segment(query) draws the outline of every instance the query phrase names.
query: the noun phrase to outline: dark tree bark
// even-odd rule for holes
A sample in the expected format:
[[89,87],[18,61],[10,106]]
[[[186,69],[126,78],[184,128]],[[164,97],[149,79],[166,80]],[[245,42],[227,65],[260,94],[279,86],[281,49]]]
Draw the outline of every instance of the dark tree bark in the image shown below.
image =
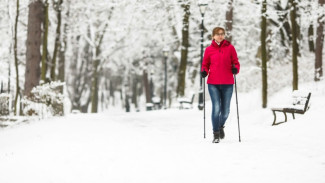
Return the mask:
[[[96,48],[95,54],[96,58],[97,59],[93,60],[93,70],[92,81],[91,94],[92,92],[91,101],[92,105],[91,112],[93,113],[97,113],[98,111],[98,92],[99,75],[101,68],[102,67],[98,67],[101,65],[99,57],[100,57],[101,51],[101,45],[108,26],[108,22],[107,22],[104,27],[102,31],[98,33],[97,34],[95,41],[97,43]],[[108,20],[110,20],[114,8],[112,6],[111,10]]]
[[96,60],[93,61],[93,67],[92,84],[92,88],[91,86],[92,93],[91,91],[92,95],[91,101],[92,105],[91,112],[93,113],[97,113],[98,111],[98,90],[99,74],[99,70],[100,60],[98,59],[101,53],[101,46],[103,38],[105,34],[106,30],[108,26],[108,23],[106,23],[103,31],[98,36],[98,44],[96,47]]
[[151,103],[151,95],[149,83],[148,76],[148,74],[146,70],[143,70],[143,80],[145,92],[146,98],[146,103]]
[[48,42],[48,34],[49,18],[49,14],[48,16],[49,11],[49,7],[48,0],[46,0],[44,4],[44,21],[43,26],[44,32],[43,37],[42,54],[42,65],[41,76],[41,80],[46,81],[47,65],[48,52],[47,48]]
[[14,109],[14,113],[16,116],[17,112],[17,108],[18,98],[20,92],[19,79],[18,59],[17,41],[18,24],[19,14],[20,13],[19,10],[20,6],[19,4],[19,0],[17,0],[16,3],[16,16],[15,20],[14,35],[14,57],[15,61],[16,79],[16,91],[15,96]]
[[0,94],[4,92],[3,85],[3,81],[1,81]]
[[308,29],[308,37],[309,51],[311,52],[315,52],[314,39],[314,29],[312,23],[311,23]]
[[[67,48],[67,33],[68,25],[67,20],[64,24],[63,30],[62,37],[61,45],[59,51],[59,56],[58,73],[58,80],[62,82],[65,81],[65,55]],[[67,11],[65,19],[69,19],[70,13],[70,4],[68,4],[67,7],[68,10]],[[69,0],[68,3],[70,3]]]
[[293,81],[293,90],[298,90],[298,51],[298,41],[297,43],[298,35],[298,28],[297,24],[296,19],[297,3],[296,0],[290,0],[291,11],[290,14],[292,30],[292,55]]
[[139,95],[138,90],[139,92],[138,87],[139,80],[137,75],[135,73],[133,77],[132,88],[132,102],[135,106],[135,107],[137,111],[139,107],[138,102],[138,97]]
[[97,59],[93,61],[93,70],[92,81],[92,85],[91,89],[92,91],[91,104],[92,104],[91,108],[91,112],[93,113],[97,113],[98,111],[98,89],[99,73],[98,71],[99,61],[100,63],[99,59]]
[[[324,41],[324,14],[319,17],[318,16],[318,21],[317,34],[316,41],[315,60],[315,75],[314,80],[316,81],[320,81],[323,75],[322,62],[323,49]],[[321,6],[321,8],[324,8],[325,0],[319,0],[319,6]]]
[[232,32],[233,16],[233,0],[228,0],[228,9],[226,13],[226,28],[227,36],[227,40],[231,42],[232,40]]
[[181,61],[178,73],[178,80],[177,95],[180,96],[184,96],[185,92],[185,81],[186,73],[187,61],[189,42],[189,24],[190,10],[190,6],[189,2],[187,2],[182,5],[182,6],[184,9],[183,21],[182,36],[181,56]]
[[[288,48],[290,44],[291,38],[291,28],[287,18],[288,16],[289,5],[287,4],[285,8],[282,7],[280,1],[277,1],[275,5],[275,9],[280,12],[282,12],[282,15],[279,15],[278,22],[282,23],[283,24],[281,28],[280,28],[281,44],[284,47],[286,54],[289,54],[290,50]],[[280,27],[280,25],[280,24],[270,19],[271,23],[273,23],[275,26]]]
[[[72,109],[76,109],[86,113],[88,109],[89,104],[91,100],[91,92],[89,92],[91,85],[91,68],[90,64],[92,56],[92,52],[90,51],[91,49],[89,44],[87,41],[82,51],[83,55],[82,58],[79,58],[81,36],[77,35],[74,39],[74,46],[73,51],[74,59],[72,63],[71,61],[70,69],[72,80],[71,78],[70,82],[73,87],[73,91],[69,93],[72,103]],[[86,103],[81,103],[81,98],[85,99]],[[76,63],[80,62],[81,59],[81,63],[80,66]],[[90,34],[89,28],[88,30],[88,34]]]
[[52,81],[55,81],[56,79],[56,72],[55,74],[56,68],[56,61],[58,50],[60,50],[61,46],[60,38],[61,36],[61,8],[63,1],[64,0],[59,0],[58,2],[54,3],[54,8],[57,12],[57,24],[56,35],[54,48],[52,61],[51,64],[51,69],[50,76]]
[[80,81],[82,79],[77,77],[78,70],[82,71],[81,70],[83,69],[77,69],[78,58],[79,48],[79,44],[80,36],[75,37],[77,38],[72,38],[72,42],[74,46],[72,50],[73,55],[73,59],[69,69],[72,77],[74,78],[70,80],[72,82],[68,84],[71,85],[73,89],[74,90],[70,93],[69,94],[72,104],[72,110],[80,110],[80,104],[81,92],[79,91],[78,80]]
[[267,107],[267,61],[266,36],[267,22],[266,18],[267,2],[268,1],[264,0],[262,4],[262,13],[261,32],[261,48],[262,66],[262,107],[265,108]]
[[31,0],[29,6],[28,24],[27,37],[26,63],[25,78],[24,95],[29,96],[31,91],[33,87],[39,85],[41,71],[40,67],[41,55],[40,51],[41,41],[41,35],[42,31],[41,29],[43,13],[43,4],[41,0]]
[[[315,52],[315,43],[314,38],[315,40],[314,29],[314,21],[310,21],[309,23],[308,32],[308,41],[309,51],[311,52]],[[305,13],[310,13],[310,14],[314,11],[312,7],[313,1],[315,0],[308,0],[308,4],[306,8],[307,12]]]

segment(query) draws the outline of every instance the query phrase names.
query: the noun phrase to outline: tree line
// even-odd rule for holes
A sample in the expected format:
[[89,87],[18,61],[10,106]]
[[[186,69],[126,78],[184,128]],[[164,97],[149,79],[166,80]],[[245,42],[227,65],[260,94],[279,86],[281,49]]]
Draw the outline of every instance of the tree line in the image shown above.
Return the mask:
[[[168,1],[159,1],[152,3],[148,0],[144,0],[140,2],[116,1],[103,1],[99,0],[91,1],[81,0],[77,2],[68,0],[15,0],[15,7],[10,1],[7,6],[17,11],[3,10],[10,17],[14,13],[16,18],[7,20],[12,23],[12,43],[13,59],[7,61],[14,63],[15,75],[8,74],[8,78],[15,78],[15,87],[8,83],[8,88],[14,88],[14,113],[18,113],[17,109],[19,98],[31,95],[32,88],[42,84],[57,81],[65,82],[67,94],[71,102],[72,108],[85,112],[98,112],[99,108],[106,109],[111,105],[128,106],[130,102],[138,109],[141,96],[145,96],[145,103],[151,103],[154,96],[163,99],[164,87],[164,57],[162,50],[167,47],[168,53],[166,70],[168,78],[167,89],[169,107],[175,98],[185,96],[188,89],[198,90],[200,63],[200,36],[199,32],[203,29],[204,33],[204,46],[210,45],[212,28],[217,25],[225,27],[227,32],[227,39],[233,43],[239,53],[239,58],[243,67],[260,68],[258,79],[261,83],[262,95],[262,107],[267,107],[267,100],[269,88],[268,70],[272,65],[280,63],[279,58],[285,58],[286,62],[292,65],[292,90],[298,89],[298,64],[302,54],[314,53],[314,78],[316,82],[323,78],[322,61],[324,38],[324,0],[312,0],[306,1],[294,0],[286,1],[282,0],[274,1],[261,0],[245,1],[230,0],[223,2],[210,2],[206,13],[204,26],[201,25],[201,17],[196,1],[192,0]],[[259,8],[261,12],[252,12],[248,9]],[[303,45],[307,41],[308,53]],[[242,78],[249,75],[244,73]],[[22,17],[28,14],[27,19]],[[218,7],[218,11],[214,11]]]

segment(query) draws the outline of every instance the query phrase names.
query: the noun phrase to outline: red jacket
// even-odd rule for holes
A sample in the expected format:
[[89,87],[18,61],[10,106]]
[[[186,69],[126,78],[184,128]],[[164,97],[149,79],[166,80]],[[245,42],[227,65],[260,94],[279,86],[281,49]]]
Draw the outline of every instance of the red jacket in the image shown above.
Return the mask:
[[209,75],[207,81],[208,84],[234,84],[234,80],[232,72],[232,68],[233,64],[237,69],[239,74],[240,67],[240,63],[238,61],[237,54],[235,49],[233,45],[232,45],[226,40],[222,41],[220,46],[213,40],[210,46],[207,47],[204,54],[201,71],[206,71]]

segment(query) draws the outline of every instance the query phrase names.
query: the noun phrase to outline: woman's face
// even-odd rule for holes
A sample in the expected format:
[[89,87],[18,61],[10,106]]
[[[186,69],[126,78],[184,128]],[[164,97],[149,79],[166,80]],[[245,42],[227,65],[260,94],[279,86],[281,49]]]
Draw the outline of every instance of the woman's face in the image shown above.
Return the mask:
[[221,42],[224,40],[225,34],[222,30],[219,30],[218,33],[213,36],[214,40],[220,43]]

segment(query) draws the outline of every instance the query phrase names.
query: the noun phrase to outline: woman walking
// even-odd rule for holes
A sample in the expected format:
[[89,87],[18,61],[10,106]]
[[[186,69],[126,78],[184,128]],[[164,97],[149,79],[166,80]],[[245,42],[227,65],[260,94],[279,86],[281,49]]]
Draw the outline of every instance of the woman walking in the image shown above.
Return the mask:
[[212,120],[213,132],[214,136],[213,143],[219,143],[219,141],[225,137],[224,126],[229,114],[230,110],[230,103],[233,91],[234,79],[233,74],[238,74],[240,69],[240,64],[238,61],[236,50],[232,44],[229,41],[225,40],[225,30],[220,27],[215,27],[212,32],[212,37],[213,39],[211,45],[206,48],[203,59],[201,71],[201,75],[204,79],[208,75],[207,83],[208,85],[208,89],[212,103]]

